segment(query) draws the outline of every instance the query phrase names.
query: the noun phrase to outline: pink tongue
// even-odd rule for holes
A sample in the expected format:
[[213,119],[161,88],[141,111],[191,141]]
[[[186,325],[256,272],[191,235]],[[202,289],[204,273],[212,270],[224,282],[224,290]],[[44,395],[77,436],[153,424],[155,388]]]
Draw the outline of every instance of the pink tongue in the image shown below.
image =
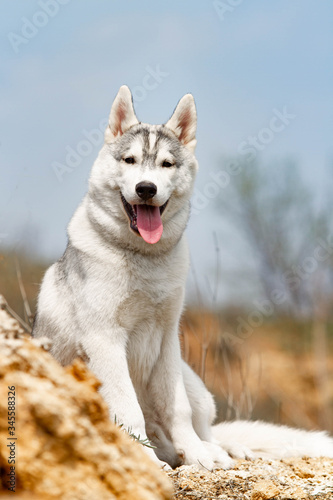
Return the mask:
[[159,207],[144,205],[137,205],[137,226],[140,234],[144,240],[148,243],[152,244],[156,243],[160,240],[163,230],[163,226],[160,214],[160,210]]

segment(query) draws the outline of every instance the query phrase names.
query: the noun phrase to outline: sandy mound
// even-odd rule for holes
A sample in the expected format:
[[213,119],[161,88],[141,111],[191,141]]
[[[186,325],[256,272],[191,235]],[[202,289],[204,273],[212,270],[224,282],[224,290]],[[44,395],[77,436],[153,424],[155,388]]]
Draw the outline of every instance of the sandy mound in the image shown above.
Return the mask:
[[[21,492],[34,492],[33,498],[56,498],[82,500],[103,499],[144,500],[169,499],[172,495],[172,487],[166,475],[146,457],[142,447],[109,421],[107,407],[98,392],[99,382],[80,360],[65,370],[42,348],[23,334],[16,322],[8,316],[4,309],[0,311],[0,438],[0,462],[2,491],[12,495],[8,488],[12,484],[18,497]],[[9,387],[15,395],[10,401],[11,423],[8,429],[8,401]]]

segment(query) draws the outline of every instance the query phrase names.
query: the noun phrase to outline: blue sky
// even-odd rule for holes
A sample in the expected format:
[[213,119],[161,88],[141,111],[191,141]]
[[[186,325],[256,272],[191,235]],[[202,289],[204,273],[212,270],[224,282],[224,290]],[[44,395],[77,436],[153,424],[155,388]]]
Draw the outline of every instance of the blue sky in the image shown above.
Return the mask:
[[[239,145],[269,126],[275,111],[285,109],[295,117],[281,131],[268,138],[261,154],[264,160],[291,157],[298,161],[307,182],[319,190],[324,186],[332,167],[333,108],[332,95],[333,3],[327,0],[238,1],[219,2],[227,8],[223,17],[218,15],[214,2],[192,1],[177,2],[129,1],[125,2],[62,0],[19,1],[2,3],[0,20],[1,46],[0,113],[0,235],[3,245],[17,244],[29,236],[37,252],[48,259],[60,256],[66,244],[66,225],[86,189],[89,171],[100,146],[94,144],[85,156],[81,154],[76,167],[59,181],[54,172],[54,162],[64,163],[68,151],[76,151],[79,145],[108,115],[112,101],[120,85],[126,83],[136,93],[135,106],[139,120],[154,123],[165,123],[182,94],[193,92],[198,108],[198,141],[197,156],[201,165],[196,187],[201,193],[220,164],[220,158],[238,154]],[[201,277],[210,272],[214,256],[213,231],[219,232],[224,222],[217,216],[213,199],[193,216],[188,229],[192,257],[197,272]],[[232,243],[220,239],[225,266],[237,267],[237,259],[231,256]],[[160,73],[153,89],[144,88],[148,73]],[[28,24],[33,32],[29,40],[26,36]],[[44,14],[52,8],[55,15]]]

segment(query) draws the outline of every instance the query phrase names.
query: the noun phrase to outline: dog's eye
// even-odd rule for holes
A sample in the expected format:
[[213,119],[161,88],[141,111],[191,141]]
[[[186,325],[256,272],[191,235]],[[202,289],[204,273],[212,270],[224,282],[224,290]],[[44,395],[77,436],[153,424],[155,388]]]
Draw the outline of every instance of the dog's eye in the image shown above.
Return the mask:
[[163,160],[162,167],[164,167],[168,168],[172,167],[172,163],[166,160],[164,162]]
[[128,164],[134,164],[135,162],[134,158],[132,157],[127,157],[122,159]]

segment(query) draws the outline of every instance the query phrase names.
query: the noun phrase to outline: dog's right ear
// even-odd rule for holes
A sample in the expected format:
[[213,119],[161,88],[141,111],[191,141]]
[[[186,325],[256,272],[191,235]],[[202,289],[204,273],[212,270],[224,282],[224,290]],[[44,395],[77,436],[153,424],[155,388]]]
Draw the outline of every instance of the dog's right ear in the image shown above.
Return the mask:
[[131,92],[129,88],[125,85],[120,87],[111,109],[108,126],[105,132],[105,142],[109,143],[113,142],[130,128],[134,125],[139,123],[134,111]]

